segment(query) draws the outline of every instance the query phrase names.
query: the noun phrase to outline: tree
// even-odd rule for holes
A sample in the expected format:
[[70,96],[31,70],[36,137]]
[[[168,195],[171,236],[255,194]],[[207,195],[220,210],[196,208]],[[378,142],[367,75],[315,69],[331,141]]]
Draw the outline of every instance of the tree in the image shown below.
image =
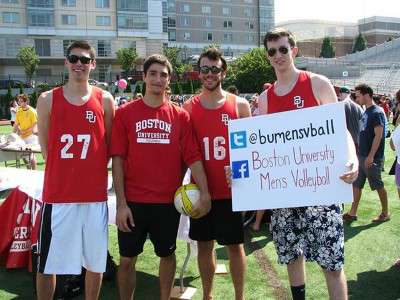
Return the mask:
[[182,61],[180,56],[181,48],[175,47],[164,47],[163,52],[163,54],[167,57],[171,64],[173,69],[173,71],[177,77],[178,80],[180,80],[187,67],[185,65]]
[[27,78],[27,82],[30,84],[33,76],[37,69],[40,61],[39,57],[36,53],[34,47],[24,47],[19,50],[19,51],[16,57],[18,61],[24,68],[25,73]]
[[355,40],[353,49],[352,53],[358,52],[363,50],[367,48],[367,42],[364,36],[360,33],[359,34]]
[[276,80],[276,76],[272,67],[266,57],[264,48],[255,48],[239,57],[235,62],[228,66],[228,72],[225,80],[224,81],[224,87],[231,85],[235,85],[238,89],[240,93],[248,93],[261,92],[264,83]]
[[323,40],[322,46],[321,48],[320,57],[327,58],[331,58],[335,57],[335,49],[333,46],[332,41],[330,37],[325,37]]
[[120,48],[116,53],[117,57],[117,61],[121,68],[125,74],[127,76],[135,67],[138,56],[136,49],[132,48]]

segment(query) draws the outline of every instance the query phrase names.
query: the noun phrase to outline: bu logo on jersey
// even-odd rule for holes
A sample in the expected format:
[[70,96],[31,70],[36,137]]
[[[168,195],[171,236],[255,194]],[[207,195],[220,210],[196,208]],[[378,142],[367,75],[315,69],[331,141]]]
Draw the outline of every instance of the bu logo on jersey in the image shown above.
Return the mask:
[[86,111],[86,118],[89,122],[90,123],[95,123],[96,121],[96,116],[93,111]]
[[304,106],[304,100],[299,96],[295,96],[293,99],[293,104],[299,109],[303,108]]
[[227,126],[228,126],[229,120],[230,120],[228,114],[221,114],[221,121]]

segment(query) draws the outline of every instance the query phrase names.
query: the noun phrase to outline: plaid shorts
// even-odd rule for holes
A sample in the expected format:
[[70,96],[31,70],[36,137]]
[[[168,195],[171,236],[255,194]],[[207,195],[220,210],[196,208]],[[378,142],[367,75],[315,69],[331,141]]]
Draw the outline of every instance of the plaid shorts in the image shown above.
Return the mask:
[[273,211],[272,220],[272,228],[273,238],[278,256],[278,262],[281,264],[288,264],[303,255],[307,261],[315,261],[324,269],[331,271],[336,271],[342,269],[344,262],[344,233],[343,222],[340,208],[335,204],[330,206],[318,206],[277,209]]

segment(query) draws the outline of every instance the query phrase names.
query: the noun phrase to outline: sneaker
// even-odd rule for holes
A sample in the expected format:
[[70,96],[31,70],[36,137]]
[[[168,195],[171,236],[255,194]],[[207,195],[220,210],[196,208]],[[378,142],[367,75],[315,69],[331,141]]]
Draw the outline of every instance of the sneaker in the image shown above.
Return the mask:
[[357,216],[350,215],[349,213],[347,213],[343,214],[343,220],[348,222],[357,221],[358,217],[357,219]]
[[385,222],[390,220],[390,216],[388,213],[387,215],[383,213],[381,213],[381,214],[372,220],[372,222]]

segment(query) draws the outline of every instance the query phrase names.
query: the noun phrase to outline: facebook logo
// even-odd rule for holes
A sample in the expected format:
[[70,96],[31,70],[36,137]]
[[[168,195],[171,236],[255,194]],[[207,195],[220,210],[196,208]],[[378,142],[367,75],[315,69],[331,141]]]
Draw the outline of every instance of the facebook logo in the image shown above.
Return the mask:
[[232,164],[232,175],[233,179],[248,178],[249,176],[249,168],[247,159],[242,161],[233,161]]
[[247,146],[246,135],[246,131],[241,131],[237,132],[232,132],[230,135],[231,149],[245,148]]

